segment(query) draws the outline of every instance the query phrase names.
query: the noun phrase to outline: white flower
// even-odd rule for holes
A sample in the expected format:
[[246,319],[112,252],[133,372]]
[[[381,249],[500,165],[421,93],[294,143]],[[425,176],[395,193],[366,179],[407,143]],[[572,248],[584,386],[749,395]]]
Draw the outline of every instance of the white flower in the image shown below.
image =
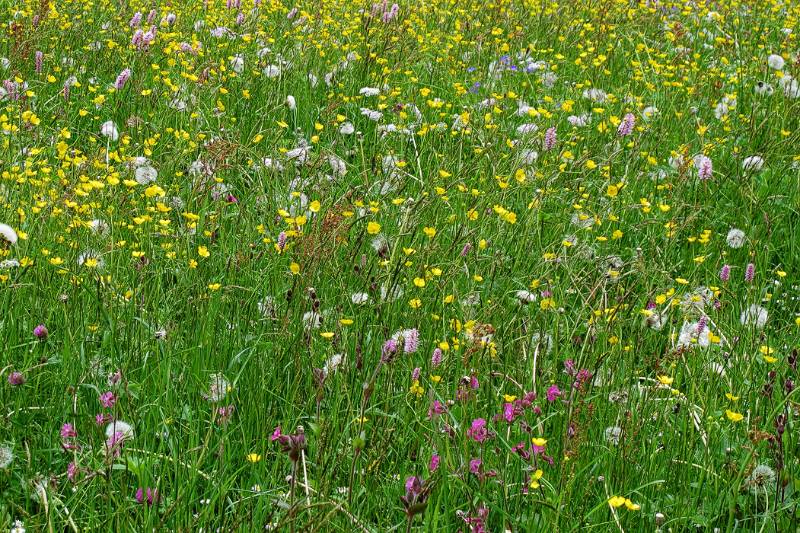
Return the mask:
[[19,261],[15,259],[8,259],[6,260],[0,261],[0,270],[10,270],[10,269],[19,267],[20,265]]
[[95,267],[99,270],[104,267],[104,261],[98,252],[91,250],[87,250],[79,255],[77,261],[78,265],[82,266],[89,260],[93,260],[96,262]]
[[272,64],[265,66],[262,72],[266,77],[271,78],[275,78],[281,75],[281,70],[279,66]]
[[379,111],[372,110],[367,108],[361,108],[360,110],[362,115],[367,117],[368,119],[376,122],[382,119],[383,113]]
[[157,170],[150,166],[141,166],[136,169],[134,173],[136,182],[141,185],[145,185],[150,183],[156,181],[158,174]]
[[786,75],[780,79],[780,84],[784,92],[787,97],[795,99],[800,97],[800,83],[790,75]]
[[783,70],[785,63],[783,57],[777,54],[772,54],[768,56],[767,61],[769,67],[775,70]]
[[305,328],[308,329],[315,329],[320,327],[322,320],[321,315],[315,311],[311,311],[304,313],[302,320]]
[[687,348],[692,346],[695,344],[701,347],[706,347],[710,346],[710,331],[708,327],[703,328],[702,332],[698,336],[698,322],[684,322],[679,335],[678,346]]
[[583,96],[584,98],[600,103],[604,103],[607,99],[607,93],[600,89],[595,88],[591,88],[583,91]]
[[271,296],[267,296],[258,302],[257,306],[260,313],[264,316],[270,316],[274,314],[275,310],[274,298]]
[[13,461],[14,458],[13,451],[10,447],[4,445],[0,447],[0,470],[4,470],[8,468]]
[[106,437],[110,439],[117,433],[122,433],[122,438],[128,440],[134,438],[134,431],[133,427],[129,424],[121,420],[116,420],[107,425],[105,432]]
[[104,220],[100,219],[95,219],[88,223],[90,229],[94,234],[101,235],[106,235],[110,228],[108,224]]
[[642,112],[642,116],[645,120],[649,120],[653,118],[657,115],[659,114],[659,110],[655,107],[654,106],[650,106],[645,108]]
[[537,300],[537,296],[535,293],[525,290],[516,290],[515,295],[520,304],[526,304],[535,302]]
[[745,481],[745,485],[749,487],[751,494],[758,496],[765,496],[775,489],[776,479],[776,475],[773,469],[766,465],[761,464],[756,466]]
[[622,433],[623,431],[621,427],[614,426],[606,428],[605,433],[605,438],[608,443],[614,446],[618,445],[621,439]]
[[23,522],[19,520],[15,520],[13,527],[10,529],[10,533],[26,533],[26,530]]
[[519,135],[527,135],[532,134],[538,131],[538,126],[534,124],[530,123],[519,125],[516,130]]
[[768,311],[764,308],[756,304],[752,304],[740,314],[740,321],[742,325],[747,326],[753,325],[758,329],[763,329],[768,319]]
[[745,234],[742,230],[735,228],[731,228],[726,237],[726,241],[729,247],[735,249],[741,248],[743,246],[745,239]]
[[346,358],[344,354],[337,353],[331,356],[326,362],[322,369],[323,375],[327,378],[329,374],[333,373],[339,368]]
[[591,117],[587,114],[585,114],[580,116],[570,115],[567,119],[569,123],[573,126],[578,127],[584,127],[590,123]]
[[328,159],[331,168],[334,175],[340,177],[346,175],[346,165],[345,161],[335,155],[331,155]]
[[113,121],[107,121],[101,125],[100,134],[108,138],[112,141],[117,141],[119,137],[119,133],[117,127]]
[[380,94],[380,89],[371,87],[364,87],[359,90],[359,94],[366,97],[371,97],[376,96]]
[[360,305],[369,302],[369,295],[363,292],[359,292],[351,295],[351,299],[352,303],[356,305]]
[[353,134],[355,130],[353,124],[350,122],[344,122],[340,127],[339,132],[344,135],[349,135]]
[[225,399],[228,393],[232,388],[229,382],[222,373],[218,373],[210,375],[209,392],[206,396],[206,399],[211,402],[219,402]]
[[0,239],[4,240],[8,242],[13,245],[17,242],[18,236],[15,230],[6,224],[0,223]]
[[743,170],[748,171],[752,171],[756,172],[760,171],[763,167],[764,163],[764,159],[760,156],[754,155],[755,156],[750,156],[744,159],[742,164]]
[[296,110],[296,101],[294,96],[289,94],[286,98],[286,103],[287,107],[291,110]]
[[244,69],[245,64],[244,59],[241,55],[237,55],[232,58],[230,62],[231,68],[234,72],[238,73],[242,73]]
[[769,84],[763,81],[759,81],[756,85],[755,90],[756,94],[761,95],[771,95],[774,91],[773,87]]

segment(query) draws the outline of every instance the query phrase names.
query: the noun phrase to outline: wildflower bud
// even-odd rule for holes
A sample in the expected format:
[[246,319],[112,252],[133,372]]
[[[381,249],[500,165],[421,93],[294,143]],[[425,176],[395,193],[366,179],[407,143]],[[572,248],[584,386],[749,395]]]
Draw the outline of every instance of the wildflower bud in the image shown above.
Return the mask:
[[661,526],[665,523],[665,515],[659,512],[658,511],[655,515],[655,521],[656,525],[660,527]]

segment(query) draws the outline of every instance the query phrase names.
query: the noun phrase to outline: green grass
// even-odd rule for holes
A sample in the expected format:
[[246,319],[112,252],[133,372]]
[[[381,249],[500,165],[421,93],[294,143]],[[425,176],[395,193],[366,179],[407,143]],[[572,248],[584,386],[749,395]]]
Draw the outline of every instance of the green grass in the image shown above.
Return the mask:
[[[800,199],[798,59],[796,2],[663,3],[522,1],[408,2],[386,23],[382,6],[337,0],[291,3],[243,0],[241,10],[216,0],[160,6],[149,24],[150,3],[20,2],[3,8],[0,120],[0,221],[19,237],[0,241],[0,528],[35,531],[128,530],[434,531],[709,530],[791,531],[799,527],[794,492],[800,456],[795,428]],[[105,427],[114,419],[131,424],[134,432],[109,451]],[[136,47],[130,20],[139,10],[142,32],[158,27],[150,47]],[[285,436],[303,431],[304,444],[288,454],[272,436],[278,426]],[[714,164],[710,180],[699,179],[694,157],[704,153]],[[405,354],[403,330],[417,330],[419,348]],[[157,170],[154,183],[136,182],[137,166]],[[421,495],[404,488],[411,475],[425,480]],[[636,121],[630,136],[617,133],[627,113]],[[731,228],[743,230],[741,247],[729,246]],[[118,91],[112,85],[125,67],[132,75]],[[118,139],[100,134],[105,122],[114,121]],[[743,165],[754,154],[765,160],[759,171]],[[547,128],[555,128],[557,144],[545,150]],[[386,354],[391,337],[399,341],[397,354]],[[407,513],[401,496],[419,504]],[[78,436],[61,437],[67,423]]]

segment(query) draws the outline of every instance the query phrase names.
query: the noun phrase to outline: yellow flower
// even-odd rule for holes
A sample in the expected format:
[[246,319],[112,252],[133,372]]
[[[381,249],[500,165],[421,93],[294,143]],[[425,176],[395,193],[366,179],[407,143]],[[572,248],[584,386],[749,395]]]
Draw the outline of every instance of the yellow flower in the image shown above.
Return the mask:
[[210,256],[211,255],[206,246],[199,246],[198,249],[198,253],[201,257],[206,258]]
[[374,235],[380,232],[382,226],[378,223],[373,221],[370,221],[367,226],[367,231],[370,235]]
[[530,485],[529,485],[531,489],[538,489],[540,486],[539,480],[541,479],[543,475],[543,471],[541,469],[537,469],[531,477]]
[[624,503],[627,509],[632,511],[636,511],[640,509],[640,505],[634,503],[629,499],[626,498]]
[[546,445],[547,441],[546,439],[539,437],[534,437],[533,439],[532,437],[532,442],[535,446],[539,447],[543,447]]
[[249,462],[254,463],[259,462],[262,458],[263,457],[259,454],[255,453],[251,453],[246,456],[246,457]]
[[220,289],[221,285],[220,283],[214,283],[208,285],[208,289],[209,289],[212,291],[216,291]]
[[625,498],[621,496],[613,496],[608,499],[608,503],[611,507],[616,508],[618,508],[625,504],[626,498]]
[[292,262],[290,266],[290,270],[293,275],[296,275],[300,273],[300,266],[297,262]]
[[666,385],[668,386],[672,384],[674,380],[674,378],[667,376],[663,375],[659,375],[661,376],[658,376],[658,379],[661,384]]
[[745,417],[741,414],[727,409],[725,413],[727,418],[731,421],[735,423],[741,421]]

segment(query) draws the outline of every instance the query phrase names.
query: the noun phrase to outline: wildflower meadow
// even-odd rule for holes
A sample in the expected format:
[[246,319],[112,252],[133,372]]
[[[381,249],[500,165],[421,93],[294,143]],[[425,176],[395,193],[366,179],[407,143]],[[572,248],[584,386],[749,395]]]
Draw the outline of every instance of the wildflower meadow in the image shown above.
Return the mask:
[[800,325],[800,3],[795,0],[380,0],[4,0],[0,2],[0,531],[362,532],[739,531],[772,532],[800,530],[800,453],[798,376]]

